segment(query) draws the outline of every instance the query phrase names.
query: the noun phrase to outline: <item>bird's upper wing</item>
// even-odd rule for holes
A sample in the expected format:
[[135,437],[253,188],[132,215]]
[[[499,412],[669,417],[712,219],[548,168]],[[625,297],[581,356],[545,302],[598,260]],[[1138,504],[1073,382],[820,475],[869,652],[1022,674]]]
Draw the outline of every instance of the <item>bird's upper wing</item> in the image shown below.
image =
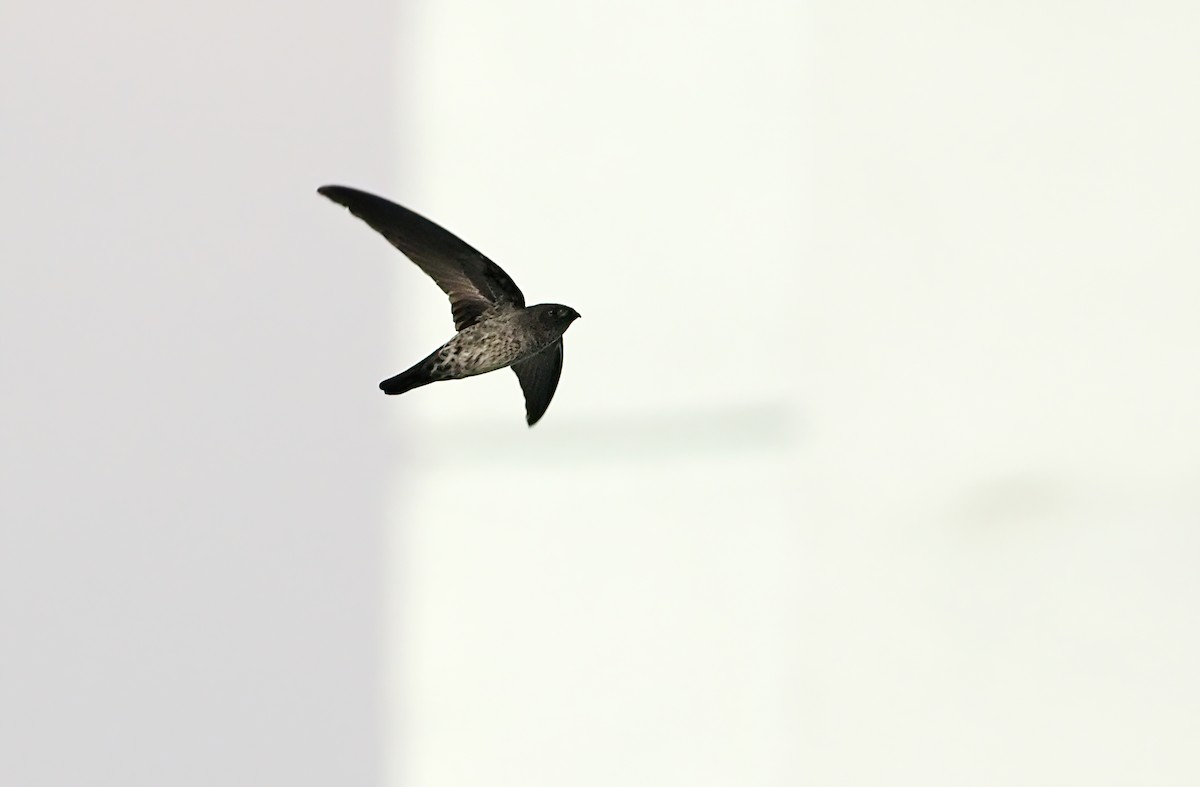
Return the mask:
[[340,186],[322,186],[317,192],[344,206],[382,235],[420,267],[449,297],[457,331],[476,323],[482,313],[496,305],[524,306],[524,296],[514,282],[500,267],[463,241],[438,225],[407,209],[388,200],[356,189]]
[[563,361],[563,344],[561,339],[534,355],[512,364],[512,368],[518,378],[526,400],[527,422],[529,426],[534,425],[545,413],[554,395],[560,377]]

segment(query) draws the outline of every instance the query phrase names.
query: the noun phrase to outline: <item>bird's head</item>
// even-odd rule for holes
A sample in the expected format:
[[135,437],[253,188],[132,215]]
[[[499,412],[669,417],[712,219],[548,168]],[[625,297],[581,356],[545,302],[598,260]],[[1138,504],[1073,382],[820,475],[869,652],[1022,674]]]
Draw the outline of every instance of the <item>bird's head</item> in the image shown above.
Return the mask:
[[547,326],[553,326],[561,332],[565,331],[574,320],[578,319],[581,315],[570,307],[559,304],[541,304],[536,307],[540,321]]

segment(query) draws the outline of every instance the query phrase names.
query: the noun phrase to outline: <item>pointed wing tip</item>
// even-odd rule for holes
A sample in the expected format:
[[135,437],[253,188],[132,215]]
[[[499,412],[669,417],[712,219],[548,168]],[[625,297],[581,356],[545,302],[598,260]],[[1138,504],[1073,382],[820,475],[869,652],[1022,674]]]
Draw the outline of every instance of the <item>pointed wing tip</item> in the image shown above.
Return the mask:
[[317,188],[317,193],[340,204],[342,200],[338,198],[349,191],[347,187],[332,185],[325,185]]
[[526,397],[526,420],[528,427],[532,427],[542,419],[548,409],[549,401],[540,406],[532,402]]

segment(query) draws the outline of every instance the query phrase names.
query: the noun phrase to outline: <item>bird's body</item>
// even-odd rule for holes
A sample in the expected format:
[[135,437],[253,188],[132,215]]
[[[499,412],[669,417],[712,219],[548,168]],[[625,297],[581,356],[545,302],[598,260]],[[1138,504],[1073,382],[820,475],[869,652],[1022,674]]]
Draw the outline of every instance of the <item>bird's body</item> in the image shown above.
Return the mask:
[[544,325],[539,315],[545,309],[540,305],[518,309],[510,306],[498,307],[481,315],[478,321],[459,332],[429,356],[408,370],[380,384],[385,393],[396,394],[432,382],[469,377],[501,369],[538,353],[560,340],[562,333],[551,325]]
[[399,394],[430,383],[472,376],[511,366],[517,375],[526,399],[527,421],[531,427],[543,415],[555,392],[562,367],[562,334],[579,315],[572,308],[556,304],[541,304],[525,307],[523,294],[501,268],[452,234],[411,211],[375,195],[341,186],[324,186],[317,192],[343,205],[374,228],[426,272],[449,296],[458,333],[421,362],[379,384],[384,393]]

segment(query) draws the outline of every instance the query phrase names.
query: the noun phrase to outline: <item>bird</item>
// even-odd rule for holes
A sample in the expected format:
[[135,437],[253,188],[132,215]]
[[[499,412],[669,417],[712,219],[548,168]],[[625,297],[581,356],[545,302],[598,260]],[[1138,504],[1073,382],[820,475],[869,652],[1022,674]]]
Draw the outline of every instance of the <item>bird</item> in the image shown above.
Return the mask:
[[318,188],[317,193],[339,204],[369,225],[425,272],[449,297],[456,334],[422,361],[378,384],[384,394],[397,395],[434,382],[465,378],[511,366],[518,379],[525,399],[527,424],[531,427],[543,417],[555,393],[563,364],[563,333],[581,315],[571,307],[551,302],[526,307],[524,295],[509,275],[495,263],[446,229],[414,212],[380,196],[346,186],[328,185]]

